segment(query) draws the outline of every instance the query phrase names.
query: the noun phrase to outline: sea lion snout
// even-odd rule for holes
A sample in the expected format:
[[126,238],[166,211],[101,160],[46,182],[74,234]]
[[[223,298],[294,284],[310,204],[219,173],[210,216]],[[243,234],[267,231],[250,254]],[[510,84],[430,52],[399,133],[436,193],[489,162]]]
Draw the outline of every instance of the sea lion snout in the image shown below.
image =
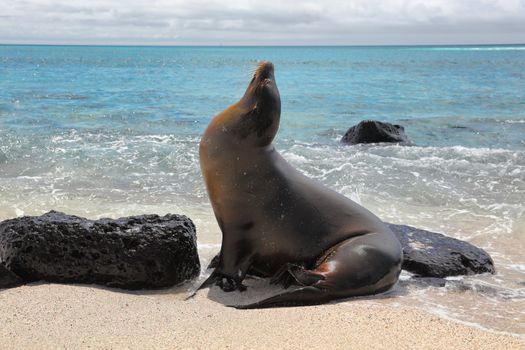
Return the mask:
[[280,108],[280,99],[274,75],[274,64],[268,61],[261,61],[257,66],[255,70],[251,81],[242,100],[250,104],[270,103]]
[[[253,79],[251,84],[251,88],[255,90],[255,94],[256,93],[262,94],[270,92],[271,93],[272,88],[276,87],[275,81],[274,70],[274,66],[272,62],[266,61],[261,61],[258,65],[254,73]],[[269,89],[271,91],[265,91]]]
[[266,80],[274,80],[274,64],[268,61],[261,61],[258,65],[255,72],[254,77],[260,81],[262,82]]
[[280,98],[274,74],[274,64],[268,61],[261,61],[256,68],[254,72],[253,77],[243,97],[240,102],[249,109],[248,115],[254,116],[254,110],[258,116],[262,110],[263,111],[262,115],[268,116],[278,122],[278,119],[280,115]]

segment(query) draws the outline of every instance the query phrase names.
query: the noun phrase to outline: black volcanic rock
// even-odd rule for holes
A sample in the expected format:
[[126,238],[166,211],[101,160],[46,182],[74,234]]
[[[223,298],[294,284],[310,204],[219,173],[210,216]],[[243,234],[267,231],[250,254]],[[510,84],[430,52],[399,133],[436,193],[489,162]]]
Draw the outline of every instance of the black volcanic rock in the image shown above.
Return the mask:
[[476,247],[469,243],[437,233],[423,230],[404,225],[388,224],[390,228],[398,238],[403,248],[404,259],[402,268],[419,276],[426,277],[437,277],[441,278],[449,276],[478,274],[483,273],[495,273],[494,264],[490,256],[482,249]]
[[[160,288],[172,286],[197,277],[200,271],[200,265],[197,253],[195,227],[189,218],[179,215],[145,215],[116,219],[90,220],[53,211],[38,217],[23,217],[0,222],[0,288],[12,287],[28,282],[42,280],[53,282],[92,283],[127,289]],[[403,225],[388,224],[401,243],[404,255],[403,269],[423,277],[440,277],[495,272],[493,261],[485,251],[466,242],[435,233]]]
[[350,127],[341,140],[342,143],[348,144],[371,143],[382,143],[386,142],[391,143],[409,143],[408,139],[404,131],[404,127],[400,125],[395,125],[378,121],[370,120],[365,120],[356,125]]
[[0,261],[7,269],[27,282],[42,280],[53,282],[92,283],[127,289],[160,288],[176,285],[199,275],[200,266],[196,245],[196,235],[194,223],[186,216],[169,214],[162,217],[155,215],[145,215],[122,218],[114,220],[110,219],[90,220],[58,212],[53,211],[38,217],[23,217],[0,222]]
[[24,282],[21,278],[9,270],[2,264],[0,262],[0,289],[3,288],[8,288],[17,286],[23,284]]

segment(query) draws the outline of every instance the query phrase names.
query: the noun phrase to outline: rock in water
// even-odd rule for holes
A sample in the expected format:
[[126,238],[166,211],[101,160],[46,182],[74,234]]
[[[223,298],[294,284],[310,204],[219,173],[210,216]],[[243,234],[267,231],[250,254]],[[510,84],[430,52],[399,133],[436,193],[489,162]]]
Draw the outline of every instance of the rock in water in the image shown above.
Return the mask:
[[24,282],[21,278],[9,270],[1,263],[0,264],[0,289],[3,288],[8,288],[17,286],[23,284]]
[[361,121],[358,125],[350,127],[341,140],[342,143],[350,144],[369,143],[379,143],[383,142],[396,143],[408,143],[408,139],[404,131],[404,127],[400,125],[395,125],[378,121],[371,120]]
[[92,283],[127,289],[161,288],[175,285],[200,275],[200,264],[197,252],[195,226],[187,216],[169,214],[162,217],[155,215],[144,215],[115,219],[90,220],[58,212],[52,211],[39,217],[24,217],[3,221],[0,225],[0,262],[4,263],[5,267],[28,282],[42,280],[53,282]]
[[442,278],[448,276],[467,275],[483,273],[495,273],[494,264],[490,256],[482,249],[476,247],[466,242],[437,233],[423,230],[404,225],[388,224],[390,228],[398,238],[403,248],[404,259],[402,268],[423,277],[438,277]]

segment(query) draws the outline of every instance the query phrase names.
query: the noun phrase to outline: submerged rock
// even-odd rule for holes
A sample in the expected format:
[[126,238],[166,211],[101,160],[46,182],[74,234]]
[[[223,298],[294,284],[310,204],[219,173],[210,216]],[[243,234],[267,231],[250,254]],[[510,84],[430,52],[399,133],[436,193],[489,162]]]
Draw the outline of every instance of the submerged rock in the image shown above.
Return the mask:
[[405,134],[403,126],[371,120],[365,120],[356,125],[350,127],[341,140],[342,143],[348,144],[371,143],[380,143],[384,142],[393,143],[409,143],[408,139]]
[[58,212],[53,211],[38,217],[24,217],[3,221],[0,225],[0,260],[7,269],[27,282],[41,280],[53,282],[92,283],[127,289],[158,288],[173,286],[199,275],[200,266],[196,245],[196,235],[194,223],[187,216],[169,214],[162,217],[155,215],[142,215],[116,219],[91,220]]
[[402,268],[419,276],[428,277],[437,277],[441,278],[449,276],[466,275],[495,272],[494,264],[490,256],[482,249],[476,247],[472,244],[437,233],[423,230],[404,225],[388,224],[390,228],[398,238],[403,248],[404,259]]

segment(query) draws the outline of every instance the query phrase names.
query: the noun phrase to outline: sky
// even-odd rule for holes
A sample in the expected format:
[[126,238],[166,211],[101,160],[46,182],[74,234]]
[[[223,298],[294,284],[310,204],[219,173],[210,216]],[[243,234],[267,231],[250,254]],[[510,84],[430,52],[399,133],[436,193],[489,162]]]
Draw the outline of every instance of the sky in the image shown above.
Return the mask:
[[165,0],[0,0],[0,44],[68,44],[175,45],[392,45],[415,44],[488,44],[525,43],[525,0],[350,0],[299,1],[287,0],[248,1],[232,0],[195,0],[189,1]]

